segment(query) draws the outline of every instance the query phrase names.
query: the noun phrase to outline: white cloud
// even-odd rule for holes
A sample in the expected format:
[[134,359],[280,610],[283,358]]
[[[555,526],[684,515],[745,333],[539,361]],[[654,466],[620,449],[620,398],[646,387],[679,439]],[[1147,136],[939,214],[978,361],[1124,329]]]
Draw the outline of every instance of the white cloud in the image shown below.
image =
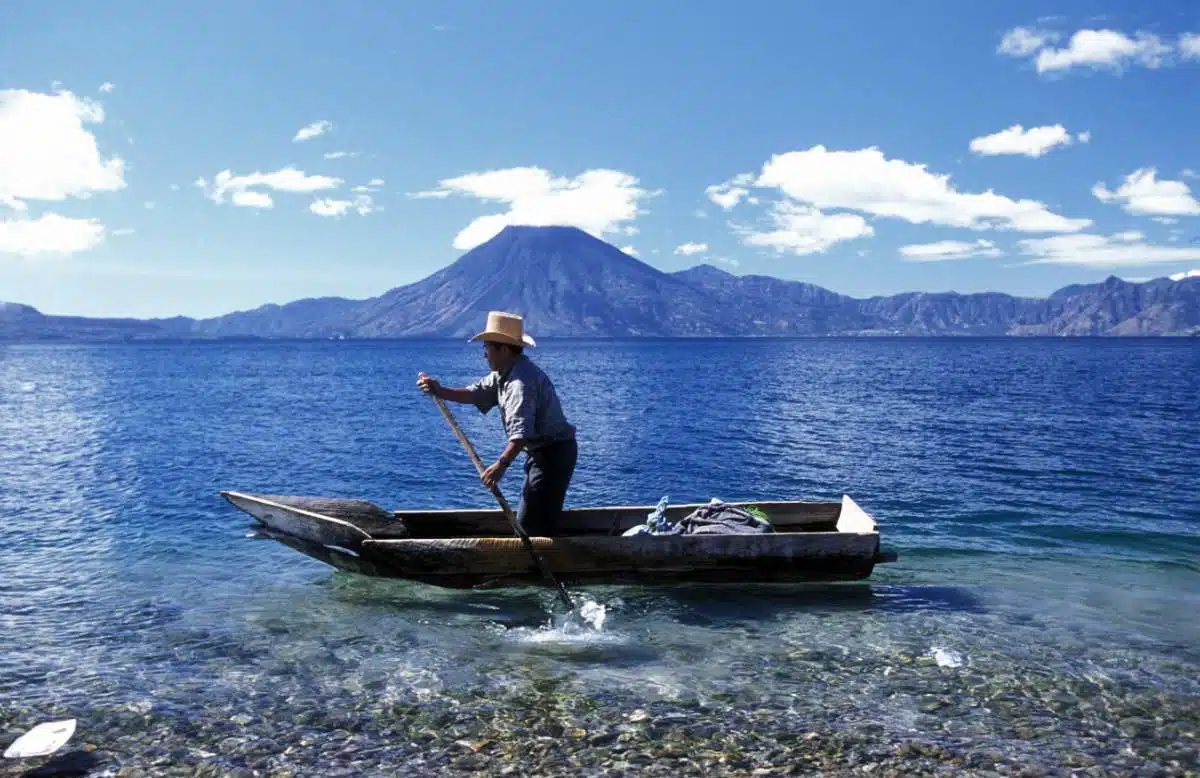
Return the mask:
[[179,191],[181,187],[177,184],[173,183],[169,185],[169,187],[172,191]]
[[1189,186],[1182,181],[1156,180],[1156,168],[1141,168],[1129,174],[1115,192],[1108,189],[1103,182],[1093,185],[1092,194],[1103,203],[1120,203],[1122,208],[1130,213],[1172,216],[1200,214],[1200,202],[1191,194]]
[[1057,41],[1060,37],[1058,32],[1021,27],[1017,27],[1010,30],[1004,35],[998,48],[999,53],[1015,57],[1026,57],[1035,53],[1049,44]]
[[24,200],[62,201],[69,197],[85,199],[95,192],[113,192],[125,188],[124,161],[118,157],[102,158],[95,137],[84,125],[104,122],[104,112],[99,104],[62,90],[53,95],[20,90],[0,90],[0,204],[22,211],[28,207]]
[[1177,224],[1179,220],[1173,217],[1155,216],[1151,217],[1152,221],[1165,225],[1172,225]]
[[1092,234],[1061,235],[1048,238],[1022,240],[1018,242],[1023,253],[1034,258],[1028,264],[1053,264],[1095,266],[1137,266],[1195,260],[1200,260],[1200,247],[1166,247],[1143,243],[1140,237],[1134,239],[1131,233],[1120,233],[1109,237]]
[[268,173],[256,172],[241,176],[234,176],[229,169],[218,172],[210,186],[203,177],[198,179],[193,184],[205,191],[206,196],[217,204],[223,204],[227,194],[231,194],[233,205],[256,207],[270,207],[270,196],[253,189],[261,188],[290,193],[307,193],[336,188],[343,183],[343,179],[321,175],[306,175],[303,171],[289,167]]
[[635,220],[641,212],[638,207],[640,202],[657,194],[640,188],[637,179],[628,173],[604,169],[588,170],[573,178],[553,177],[549,171],[535,167],[520,167],[469,174],[441,181],[438,189],[409,195],[420,198],[443,198],[454,194],[507,205],[507,211],[478,217],[456,235],[453,244],[455,249],[468,250],[489,240],[509,225],[544,226],[575,226],[601,239],[608,233],[628,234],[626,223]]
[[115,85],[110,82],[104,82],[98,89],[99,92],[104,93],[111,93],[115,89]]
[[1177,47],[1150,32],[1139,31],[1131,35],[1111,29],[1081,29],[1075,32],[1062,48],[1052,46],[1062,37],[1055,32],[1017,27],[1008,31],[1003,37],[997,52],[1015,58],[1032,58],[1038,73],[1051,73],[1081,68],[1119,73],[1135,65],[1153,69],[1175,64],[1175,54],[1185,60],[1200,58],[1200,38],[1191,32],[1180,36]]
[[293,138],[293,142],[302,142],[324,134],[332,129],[332,123],[326,120],[319,120],[299,129]]
[[1049,72],[1079,67],[1119,71],[1132,64],[1139,64],[1148,68],[1158,68],[1162,63],[1163,57],[1170,53],[1170,47],[1162,43],[1158,36],[1150,33],[1138,32],[1134,38],[1113,30],[1091,30],[1083,29],[1073,34],[1066,47],[1059,49],[1047,48],[1038,53],[1035,63],[1038,72]]
[[969,147],[972,152],[983,156],[1002,155],[1023,155],[1036,158],[1044,155],[1054,147],[1070,145],[1073,141],[1071,136],[1062,125],[1032,127],[1026,131],[1019,122],[1008,128],[987,136],[976,137],[970,141]]
[[360,152],[336,151],[332,152],[328,152],[323,155],[323,158],[327,160],[334,160],[344,158],[351,158],[360,156]]
[[674,251],[675,254],[681,254],[687,256],[707,252],[709,248],[708,244],[692,242],[688,242],[677,247]]
[[376,178],[370,180],[366,185],[358,185],[352,188],[352,192],[361,194],[378,192],[380,187],[384,185],[384,180],[380,178]]
[[859,214],[823,214],[821,209],[845,209],[877,217],[900,219],[915,224],[934,224],[958,228],[1015,230],[1025,232],[1074,232],[1092,225],[1090,219],[1071,219],[1053,213],[1043,203],[1030,199],[1013,200],[990,191],[966,194],[953,188],[948,175],[931,173],[922,165],[888,158],[876,147],[850,151],[830,151],[819,145],[809,149],[774,155],[763,167],[760,175],[742,174],[728,182],[708,189],[732,197],[733,191],[741,191],[736,200],[745,198],[750,187],[775,188],[786,198],[772,207],[777,231],[760,234],[753,243],[823,250],[829,242],[873,235],[873,230]]
[[1178,46],[1180,54],[1186,59],[1200,59],[1200,34],[1194,33],[1185,33],[1180,38]]
[[713,259],[718,262],[736,268],[740,266],[740,261],[734,258],[714,257]]
[[346,215],[352,208],[357,214],[365,216],[377,209],[373,205],[373,199],[368,195],[361,195],[352,200],[319,199],[310,204],[309,209],[312,213],[326,217],[340,217]]
[[900,253],[907,259],[915,261],[939,261],[963,259],[973,257],[993,257],[1000,256],[1002,252],[990,241],[981,239],[971,243],[952,240],[947,240],[926,244],[917,244],[907,245],[900,248]]
[[57,254],[68,255],[89,250],[104,243],[105,229],[101,223],[94,219],[80,219],[64,217],[54,213],[46,213],[36,219],[22,218],[0,221],[0,254],[14,254],[19,256],[30,257],[46,254]]
[[135,230],[131,228],[121,228],[113,230],[111,234],[115,237],[120,237],[135,234]]
[[620,250],[624,253],[634,257],[640,256],[639,252],[633,245],[628,245],[621,248]]
[[761,231],[740,226],[734,228],[742,234],[745,245],[774,248],[777,253],[789,252],[798,256],[814,253],[822,253],[838,242],[872,236],[875,232],[862,216],[848,213],[826,214],[816,208],[785,200],[773,204],[770,213],[773,229],[768,231]]
[[733,208],[749,195],[749,191],[746,187],[754,182],[755,176],[751,173],[743,173],[722,184],[707,186],[706,192],[713,203],[726,210]]
[[1111,236],[1113,240],[1124,242],[1136,242],[1144,240],[1145,236],[1143,232],[1136,230],[1118,232]]
[[144,204],[144,208],[148,210],[152,210],[156,207],[156,203],[153,201],[145,201]]
[[1169,276],[1170,280],[1175,281],[1179,281],[1191,278],[1200,278],[1200,268],[1187,271],[1176,273]]
[[248,190],[240,190],[232,192],[231,201],[236,206],[268,209],[273,207],[273,201],[270,195],[264,192]]

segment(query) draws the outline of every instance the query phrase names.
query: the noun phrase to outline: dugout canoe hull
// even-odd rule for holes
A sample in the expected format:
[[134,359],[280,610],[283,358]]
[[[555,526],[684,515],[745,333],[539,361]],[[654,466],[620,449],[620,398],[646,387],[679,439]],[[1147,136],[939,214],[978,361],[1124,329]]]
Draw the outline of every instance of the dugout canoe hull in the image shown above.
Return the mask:
[[[642,522],[654,506],[615,506],[567,509],[562,522],[563,537],[531,537],[535,549],[558,578],[568,584],[630,584],[848,581],[869,578],[876,564],[895,560],[895,555],[881,552],[877,523],[847,495],[839,502],[772,501],[732,503],[760,507],[769,515],[777,532],[751,535],[622,536],[623,531]],[[404,579],[451,588],[465,588],[539,585],[544,579],[499,509],[385,510],[368,501],[226,492],[221,493],[230,503],[257,519],[265,535],[342,570],[370,576]],[[703,504],[670,505],[667,518],[678,520]]]

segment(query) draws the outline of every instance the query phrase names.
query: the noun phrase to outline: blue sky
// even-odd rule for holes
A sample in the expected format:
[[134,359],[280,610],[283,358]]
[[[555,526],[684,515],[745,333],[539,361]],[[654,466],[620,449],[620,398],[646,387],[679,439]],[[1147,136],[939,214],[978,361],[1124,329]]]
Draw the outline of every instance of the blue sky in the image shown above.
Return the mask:
[[1200,36],[1200,5],[1179,0],[1150,3],[626,2],[233,3],[17,2],[0,5],[0,297],[54,313],[145,316],[212,315],[310,296],[367,297],[421,279],[510,222],[576,224],[668,272],[705,261],[729,270],[805,280],[855,297],[909,291],[999,291],[1040,297],[1068,283],[1177,274],[1200,266]]

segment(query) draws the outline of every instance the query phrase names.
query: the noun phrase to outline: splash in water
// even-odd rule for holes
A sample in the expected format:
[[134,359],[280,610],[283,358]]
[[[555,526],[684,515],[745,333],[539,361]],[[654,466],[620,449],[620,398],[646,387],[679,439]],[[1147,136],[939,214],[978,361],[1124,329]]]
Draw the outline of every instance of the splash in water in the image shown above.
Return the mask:
[[601,630],[606,617],[606,610],[604,606],[592,600],[588,600],[580,607],[579,612],[580,617],[597,631]]

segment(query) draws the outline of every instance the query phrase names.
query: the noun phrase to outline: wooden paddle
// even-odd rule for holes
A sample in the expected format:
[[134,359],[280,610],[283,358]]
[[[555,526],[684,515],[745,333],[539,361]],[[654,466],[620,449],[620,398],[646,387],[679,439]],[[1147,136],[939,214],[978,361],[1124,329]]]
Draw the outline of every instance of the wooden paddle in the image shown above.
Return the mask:
[[[556,587],[560,596],[570,612],[576,607],[563,585],[557,580],[533,547],[529,537],[517,521],[507,501],[497,486],[489,487],[513,529],[521,539],[526,549],[545,578]],[[486,469],[473,447],[442,399],[435,394],[430,394],[469,455],[481,477]]]

